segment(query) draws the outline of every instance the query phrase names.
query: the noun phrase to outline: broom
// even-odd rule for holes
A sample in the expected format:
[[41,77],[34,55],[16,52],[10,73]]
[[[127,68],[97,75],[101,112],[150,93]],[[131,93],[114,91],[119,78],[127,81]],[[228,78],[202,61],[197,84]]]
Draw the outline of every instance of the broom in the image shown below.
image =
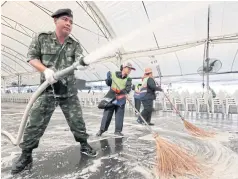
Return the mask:
[[[160,178],[165,178],[167,179],[171,177],[178,176],[182,176],[190,174],[193,175],[202,176],[203,171],[202,167],[197,161],[194,156],[192,156],[185,151],[185,150],[178,146],[165,140],[152,130],[152,129],[145,120],[141,114],[135,107],[128,97],[126,93],[126,98],[129,103],[139,115],[146,125],[146,126],[148,130],[152,134],[155,139],[156,145],[156,154],[157,156],[156,161],[157,159],[156,166],[156,171]],[[119,86],[115,82],[113,79],[111,80],[115,83],[119,90],[120,90]]]
[[163,93],[164,95],[172,106],[175,111],[179,116],[180,118],[183,122],[185,126],[185,127],[188,131],[188,132],[194,136],[199,137],[212,137],[216,134],[213,132],[208,132],[204,130],[197,127],[184,119],[181,114],[176,108],[169,98],[165,93],[163,90]]
[[[175,107],[169,98],[165,93],[166,92],[162,91],[164,95],[168,100],[169,101],[173,108],[179,116],[183,122],[185,126],[185,127],[191,135],[198,137],[211,137],[215,135],[216,134],[212,132],[208,132],[195,126],[184,119],[180,113]],[[162,74],[161,76],[161,71],[159,65],[156,66],[157,73],[158,73],[160,78],[161,78]],[[160,84],[161,84],[161,80],[160,79]]]

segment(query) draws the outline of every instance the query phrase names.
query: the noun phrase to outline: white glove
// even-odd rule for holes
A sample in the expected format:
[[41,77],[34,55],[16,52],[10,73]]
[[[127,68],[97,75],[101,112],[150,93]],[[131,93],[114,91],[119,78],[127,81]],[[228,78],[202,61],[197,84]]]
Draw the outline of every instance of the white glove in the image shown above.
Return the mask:
[[55,80],[54,75],[55,73],[52,69],[46,68],[43,73],[44,73],[46,80],[49,84],[52,84],[57,82],[57,80]]

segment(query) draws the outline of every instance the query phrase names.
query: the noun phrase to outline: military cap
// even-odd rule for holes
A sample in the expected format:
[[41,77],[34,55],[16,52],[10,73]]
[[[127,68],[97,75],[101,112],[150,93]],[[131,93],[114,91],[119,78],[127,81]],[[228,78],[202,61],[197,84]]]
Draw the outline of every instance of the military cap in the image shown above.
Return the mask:
[[64,15],[68,16],[73,17],[73,11],[72,13],[71,9],[59,9],[50,16],[53,17],[53,18],[56,17],[64,16]]

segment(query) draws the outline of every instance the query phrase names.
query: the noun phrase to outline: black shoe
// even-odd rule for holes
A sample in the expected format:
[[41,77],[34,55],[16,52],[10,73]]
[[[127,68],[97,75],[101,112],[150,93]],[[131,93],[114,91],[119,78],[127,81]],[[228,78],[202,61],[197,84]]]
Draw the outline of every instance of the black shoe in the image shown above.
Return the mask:
[[141,124],[145,123],[141,120],[137,119],[136,121],[140,124]]
[[95,135],[97,136],[101,136],[104,132],[105,131],[99,130],[97,134]]
[[12,175],[22,172],[24,170],[30,170],[32,167],[33,158],[32,157],[32,153],[29,153],[23,152],[19,158],[14,164],[13,162],[11,173]]
[[88,156],[92,157],[96,157],[97,156],[97,152],[93,149],[92,148],[88,143],[81,143],[81,153],[82,153]]
[[154,126],[154,123],[148,123],[148,125],[153,126]]
[[114,134],[120,136],[125,136],[120,132],[114,132]]

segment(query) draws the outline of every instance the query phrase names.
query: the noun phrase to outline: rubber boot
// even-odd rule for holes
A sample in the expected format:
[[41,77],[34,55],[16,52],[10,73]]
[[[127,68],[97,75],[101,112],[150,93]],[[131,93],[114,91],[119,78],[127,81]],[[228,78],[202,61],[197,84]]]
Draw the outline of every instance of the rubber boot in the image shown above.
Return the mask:
[[11,174],[14,174],[12,175],[22,172],[24,170],[30,170],[32,167],[33,160],[32,156],[32,152],[29,152],[23,151],[21,155],[15,163],[13,163],[12,167]]

